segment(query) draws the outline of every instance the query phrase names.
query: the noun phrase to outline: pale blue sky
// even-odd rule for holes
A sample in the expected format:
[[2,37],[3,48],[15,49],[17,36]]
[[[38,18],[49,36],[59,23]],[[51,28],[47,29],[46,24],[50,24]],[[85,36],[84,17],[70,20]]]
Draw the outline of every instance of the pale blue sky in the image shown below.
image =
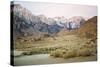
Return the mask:
[[63,16],[67,18],[71,18],[73,16],[81,16],[87,18],[87,17],[90,18],[90,17],[97,16],[97,7],[95,6],[79,5],[69,4],[65,4],[51,3],[47,3],[35,2],[31,2],[25,1],[27,2],[23,1],[15,1],[14,3],[20,4],[24,7],[31,11],[34,15],[42,15],[40,14],[47,16],[45,17],[50,17]]

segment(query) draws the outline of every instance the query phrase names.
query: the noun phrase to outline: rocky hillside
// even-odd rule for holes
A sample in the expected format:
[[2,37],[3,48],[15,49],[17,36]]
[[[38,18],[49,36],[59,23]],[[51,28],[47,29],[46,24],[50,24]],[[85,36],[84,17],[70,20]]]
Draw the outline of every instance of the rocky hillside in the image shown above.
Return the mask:
[[13,30],[14,36],[18,36],[16,37],[21,36],[43,36],[48,34],[49,35],[54,34],[52,33],[57,33],[61,27],[56,24],[49,25],[43,21],[43,16],[34,16],[30,11],[25,8],[24,9],[21,5],[17,4],[12,6],[13,20],[14,20],[13,25]]
[[96,38],[97,36],[97,16],[95,16],[89,19],[78,29],[78,33],[80,36],[84,36],[88,38]]

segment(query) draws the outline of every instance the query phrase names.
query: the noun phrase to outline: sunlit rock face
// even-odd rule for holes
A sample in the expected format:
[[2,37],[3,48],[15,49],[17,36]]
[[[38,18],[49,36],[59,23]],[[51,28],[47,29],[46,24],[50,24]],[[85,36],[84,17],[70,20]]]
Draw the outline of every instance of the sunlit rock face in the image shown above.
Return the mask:
[[79,28],[83,23],[84,25],[85,19],[83,17],[79,16],[76,16],[69,19],[64,18],[66,17],[55,17],[54,19],[56,20],[56,24],[58,24],[58,25],[67,29],[71,30]]
[[80,16],[76,16],[71,18],[70,17],[69,22],[73,23],[72,24],[72,28],[79,28],[85,21],[86,20],[82,17]]
[[13,3],[12,10],[11,14],[13,14],[13,21],[14,19],[13,24],[13,30],[14,36],[33,36],[44,35],[46,33],[47,34],[51,34],[56,33],[60,31],[61,27],[55,23],[56,21],[52,18],[46,18],[46,17],[42,15],[36,16],[34,15],[29,11],[25,8],[22,7],[22,6],[18,4],[14,5]]

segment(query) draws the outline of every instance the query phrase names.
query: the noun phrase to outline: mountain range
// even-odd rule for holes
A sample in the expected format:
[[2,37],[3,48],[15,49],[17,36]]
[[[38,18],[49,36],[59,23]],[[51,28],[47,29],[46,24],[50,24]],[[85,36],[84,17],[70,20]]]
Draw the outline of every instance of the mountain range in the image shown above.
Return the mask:
[[35,38],[37,37],[41,38],[39,37],[50,36],[54,36],[63,29],[70,30],[74,30],[79,28],[85,23],[85,19],[83,17],[79,16],[75,16],[69,19],[66,18],[62,16],[62,17],[47,18],[46,16],[42,15],[36,15],[32,14],[29,10],[23,7],[19,4],[11,4],[11,13],[13,16],[13,34],[15,38],[17,37],[32,36]]

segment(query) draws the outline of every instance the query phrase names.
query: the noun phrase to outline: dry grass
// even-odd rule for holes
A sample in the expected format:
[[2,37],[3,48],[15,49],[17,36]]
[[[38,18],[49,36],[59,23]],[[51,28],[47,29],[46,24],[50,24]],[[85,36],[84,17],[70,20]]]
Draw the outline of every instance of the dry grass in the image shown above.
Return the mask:
[[48,38],[44,41],[32,42],[34,44],[19,44],[15,47],[18,47],[17,50],[26,51],[21,54],[23,55],[27,55],[42,54],[50,54],[50,56],[57,57],[65,58],[69,58],[79,56],[84,56],[95,55],[97,51],[96,50],[97,45],[96,44],[96,40],[88,39],[81,39],[79,38],[75,35],[76,36],[72,35],[65,35],[67,36],[57,37],[57,40],[54,40],[50,38]]
[[66,53],[66,50],[57,49],[57,50],[51,52],[50,56],[57,57],[62,57],[62,55]]
[[[83,56],[88,56],[95,55],[97,53],[97,49],[95,48],[97,48],[95,43],[94,43],[90,40],[88,41],[84,44],[76,45],[70,45],[68,46],[63,49],[64,48],[57,50],[56,50],[52,52],[51,52],[50,56],[58,57],[65,58],[65,59],[75,57],[81,56],[85,57]],[[88,42],[88,43],[87,44],[87,42]],[[66,49],[67,49],[67,50],[66,51]]]
[[80,37],[92,38],[96,38],[97,34],[97,16],[96,16],[92,18],[91,18],[85,22],[85,24],[80,27],[77,31],[77,32]]
[[77,56],[90,56],[91,54],[91,52],[89,48],[82,48],[84,49],[80,49],[77,54],[79,55]]
[[73,50],[68,50],[65,54],[64,53],[62,57],[66,59],[66,58],[70,58],[78,56],[77,55],[77,51],[72,49]]
[[81,56],[90,56],[96,54],[96,48],[87,48],[79,49],[75,50],[74,48],[69,50],[68,51],[59,49],[60,50],[58,50],[51,52],[50,56],[57,57],[66,58],[64,59],[69,58]]

